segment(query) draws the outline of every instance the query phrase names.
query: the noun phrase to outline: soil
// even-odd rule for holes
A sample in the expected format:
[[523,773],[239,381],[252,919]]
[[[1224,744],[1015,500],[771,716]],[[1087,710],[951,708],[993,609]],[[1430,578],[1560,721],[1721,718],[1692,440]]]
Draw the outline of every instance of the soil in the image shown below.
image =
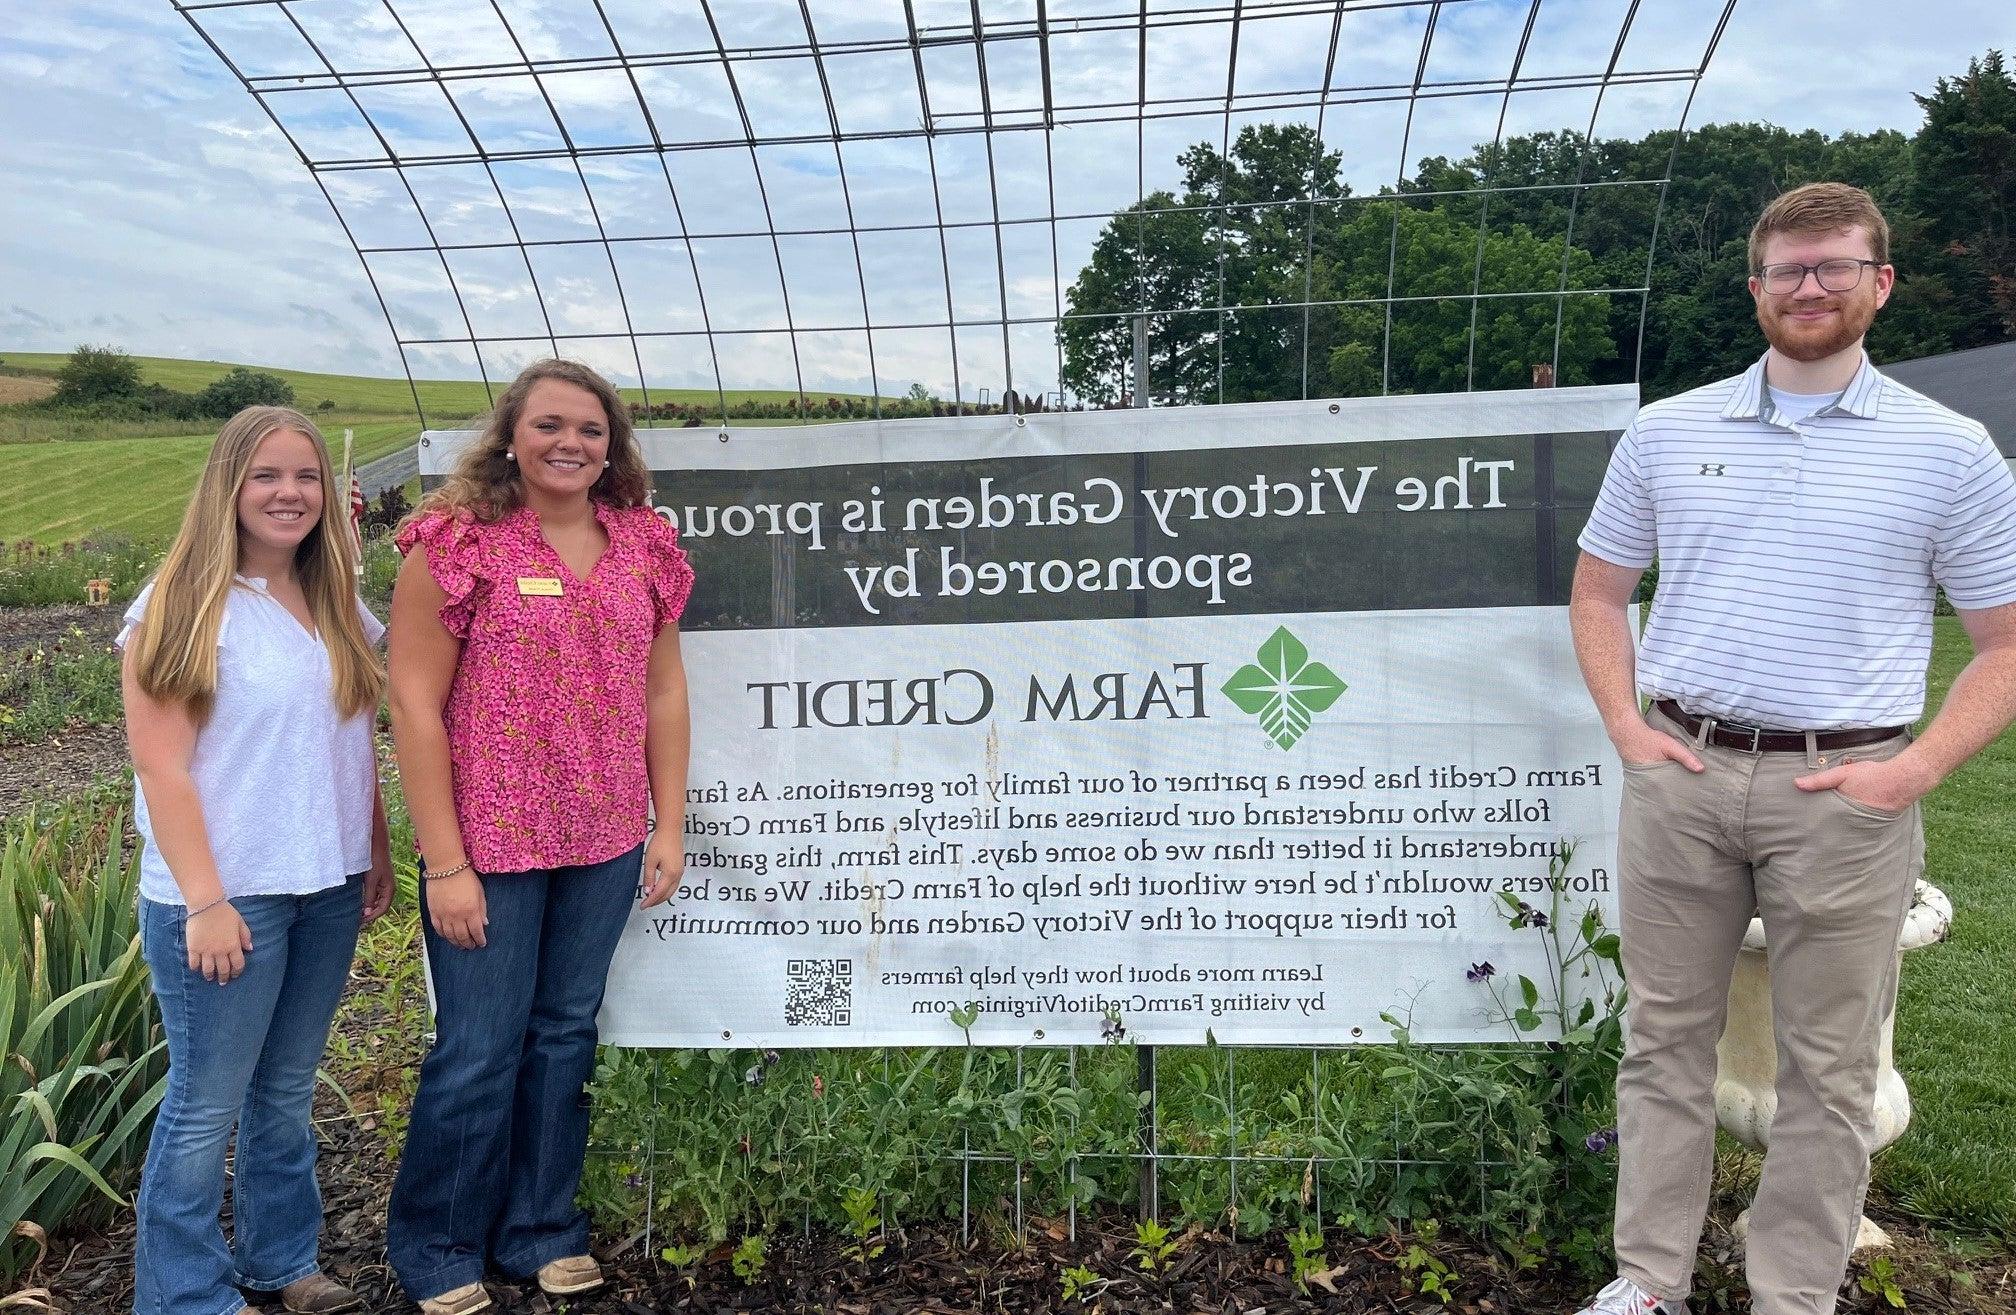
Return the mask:
[[0,375],[0,406],[41,401],[56,391],[56,380],[40,377]]
[[[116,725],[80,726],[34,745],[0,745],[0,820],[12,815],[30,802],[41,799],[58,799],[77,793],[102,777],[118,775],[129,762],[123,727]],[[42,608],[0,608],[0,654],[53,644],[77,627],[95,642],[110,642],[118,627],[123,608],[67,606]]]
[[128,764],[128,750],[122,725],[81,727],[34,745],[0,746],[0,819],[5,819],[37,800],[56,800],[78,793],[99,779],[118,775]]
[[43,607],[0,607],[0,652],[51,644],[68,635],[72,627],[83,630],[86,636],[96,642],[110,643],[119,628],[125,607],[116,605],[97,607],[77,605]]

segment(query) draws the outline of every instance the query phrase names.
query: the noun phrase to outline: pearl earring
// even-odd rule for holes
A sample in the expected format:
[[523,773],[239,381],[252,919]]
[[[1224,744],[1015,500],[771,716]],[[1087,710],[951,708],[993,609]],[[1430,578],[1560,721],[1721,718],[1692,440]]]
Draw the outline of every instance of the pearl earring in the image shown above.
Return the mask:
[[507,450],[506,455],[507,460],[514,462],[516,461],[516,457],[515,450]]
[[610,460],[605,459],[603,465],[605,469],[610,467],[612,463]]

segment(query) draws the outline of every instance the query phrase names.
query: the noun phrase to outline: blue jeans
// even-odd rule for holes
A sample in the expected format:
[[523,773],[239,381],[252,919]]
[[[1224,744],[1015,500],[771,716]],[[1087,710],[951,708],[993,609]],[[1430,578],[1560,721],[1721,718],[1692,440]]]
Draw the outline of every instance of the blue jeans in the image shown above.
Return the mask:
[[588,1219],[575,1204],[590,1122],[586,1086],[593,1073],[597,1020],[611,960],[638,893],[642,847],[598,864],[482,876],[488,921],[484,947],[464,951],[437,935],[426,912],[427,886],[422,882],[422,923],[435,998],[436,1042],[423,1064],[388,1214],[388,1258],[407,1294],[417,1302],[483,1279],[487,1259],[514,1276],[527,1277],[549,1261],[588,1252]]
[[[167,1084],[149,1142],[136,1209],[135,1306],[136,1315],[234,1315],[246,1306],[239,1287],[271,1291],[314,1273],[323,1210],[314,1171],[317,1149],[310,1118],[315,1076],[355,951],[362,906],[362,874],[314,895],[253,895],[232,901],[255,941],[241,976],[220,986],[188,967],[185,907],[140,900],[141,937],[170,1053]],[[238,1134],[232,1186],[234,1242],[227,1248],[220,1221],[225,1185],[226,1148],[235,1122]]]

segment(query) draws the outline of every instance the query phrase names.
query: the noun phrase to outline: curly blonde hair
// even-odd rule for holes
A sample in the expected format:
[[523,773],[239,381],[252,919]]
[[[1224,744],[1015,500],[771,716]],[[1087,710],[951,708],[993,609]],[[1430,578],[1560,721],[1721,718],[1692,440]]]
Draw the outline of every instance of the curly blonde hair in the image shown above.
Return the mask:
[[609,430],[608,466],[590,489],[590,498],[619,508],[647,504],[651,485],[628,408],[616,389],[595,370],[574,361],[547,359],[528,365],[499,397],[478,438],[464,450],[448,480],[426,496],[409,520],[432,513],[466,511],[486,524],[501,519],[525,503],[517,465],[506,456],[532,389],[541,381],[565,382],[595,394],[604,408]]

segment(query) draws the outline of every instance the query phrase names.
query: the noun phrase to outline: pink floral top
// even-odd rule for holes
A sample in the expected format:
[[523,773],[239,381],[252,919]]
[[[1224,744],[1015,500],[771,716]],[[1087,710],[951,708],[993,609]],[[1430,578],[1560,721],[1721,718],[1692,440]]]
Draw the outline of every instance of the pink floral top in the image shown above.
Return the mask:
[[683,610],[695,578],[672,526],[647,508],[615,508],[596,502],[596,516],[609,537],[608,549],[584,581],[576,577],[546,541],[535,513],[524,507],[489,525],[466,513],[434,513],[404,527],[395,540],[403,554],[422,543],[430,573],[448,596],[439,617],[464,645],[444,713],[453,766],[455,805],[467,854],[478,872],[513,872],[597,863],[619,856],[642,841],[647,831],[648,779],[645,754],[647,666],[653,640]]

